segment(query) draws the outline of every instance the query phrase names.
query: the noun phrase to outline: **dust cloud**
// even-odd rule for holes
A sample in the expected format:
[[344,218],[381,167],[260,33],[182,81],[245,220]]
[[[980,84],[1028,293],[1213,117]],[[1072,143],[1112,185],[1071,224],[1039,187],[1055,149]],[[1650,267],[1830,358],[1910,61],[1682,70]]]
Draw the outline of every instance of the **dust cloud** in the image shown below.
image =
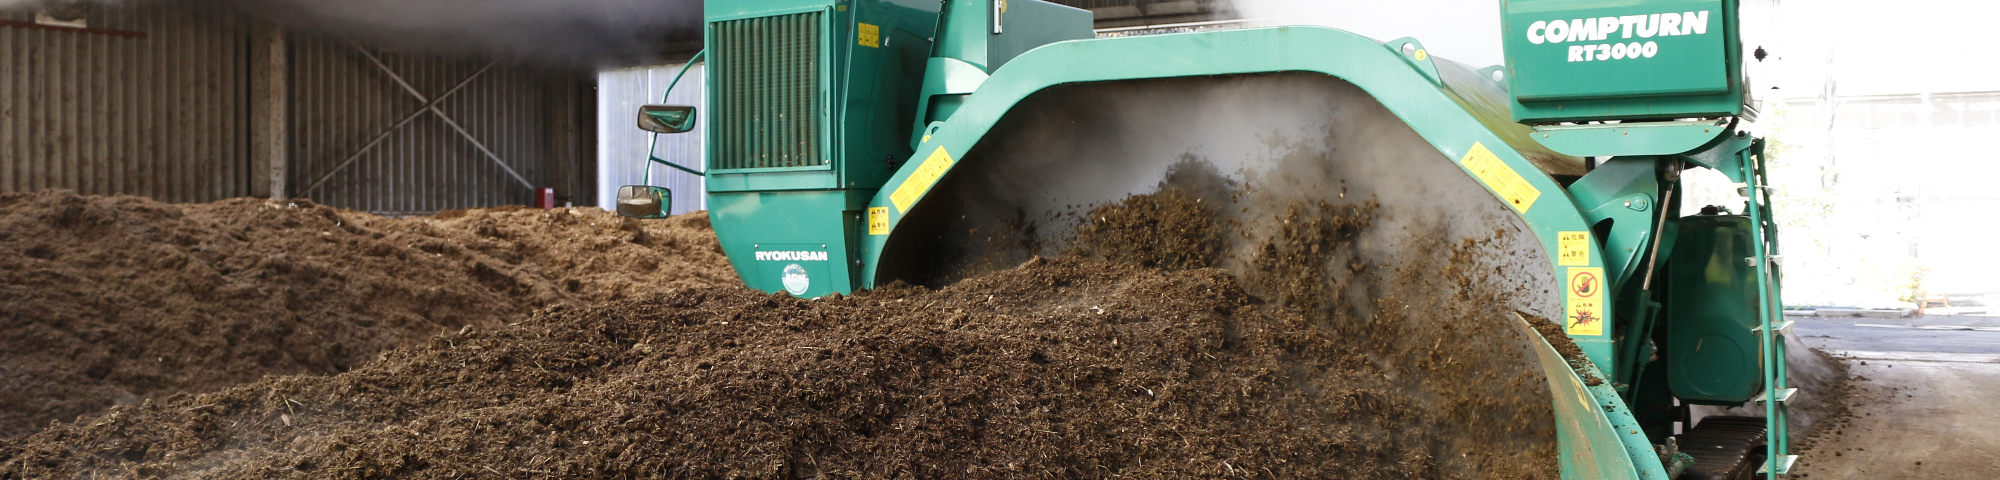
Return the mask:
[[[1384,106],[1352,83],[1303,73],[1201,79],[1119,82],[1053,88],[1026,99],[965,156],[966,162],[930,195],[951,197],[923,204],[950,206],[945,213],[926,212],[921,204],[906,222],[933,222],[938,233],[923,246],[934,260],[903,274],[897,264],[882,267],[908,281],[938,285],[987,271],[1009,268],[1035,255],[1058,256],[1067,249],[1076,228],[1091,209],[1171,186],[1229,206],[1221,210],[1240,239],[1229,243],[1218,266],[1243,275],[1260,244],[1252,239],[1270,238],[1288,226],[1283,220],[1297,204],[1357,205],[1372,200],[1380,204],[1370,235],[1355,243],[1363,257],[1395,262],[1384,267],[1400,268],[1424,251],[1409,246],[1491,237],[1502,231],[1510,270],[1522,272],[1513,288],[1540,290],[1548,270],[1538,246],[1517,217]],[[1532,301],[1511,307],[1552,317],[1557,313]]]
[[[1554,448],[1547,387],[1525,338],[1514,327],[1516,310],[1551,317],[1558,312],[1548,258],[1518,216],[1469,177],[1448,157],[1367,92],[1346,81],[1315,73],[1280,73],[1073,84],[1049,88],[1017,104],[904,219],[887,244],[880,269],[890,279],[942,287],[1047,258],[1075,255],[1163,268],[1218,268],[1237,276],[1248,294],[1302,314],[1317,332],[1328,332],[1388,371],[1396,388],[1428,401],[1421,409],[1426,420],[1402,429],[1403,434],[1450,447],[1521,455],[1520,466]],[[1452,464],[1445,472],[1478,471],[1482,466]]]
[[660,53],[668,43],[701,43],[702,0],[0,0],[0,9],[74,12],[81,9],[139,6],[166,8],[223,8],[237,10],[303,32],[347,38],[372,47],[438,53],[506,57],[537,64],[596,66],[623,59],[642,58]]

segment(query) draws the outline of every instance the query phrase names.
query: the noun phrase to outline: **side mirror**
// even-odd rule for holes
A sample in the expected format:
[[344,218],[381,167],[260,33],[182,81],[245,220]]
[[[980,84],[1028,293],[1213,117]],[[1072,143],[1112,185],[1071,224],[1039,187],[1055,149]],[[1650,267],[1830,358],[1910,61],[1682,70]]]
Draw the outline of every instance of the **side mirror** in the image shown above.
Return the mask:
[[672,134],[688,132],[696,126],[696,107],[676,105],[645,105],[640,108],[638,118],[638,127],[643,130],[658,133]]
[[656,219],[669,217],[671,209],[671,190],[663,187],[636,185],[621,186],[618,193],[616,210],[620,216],[643,219]]

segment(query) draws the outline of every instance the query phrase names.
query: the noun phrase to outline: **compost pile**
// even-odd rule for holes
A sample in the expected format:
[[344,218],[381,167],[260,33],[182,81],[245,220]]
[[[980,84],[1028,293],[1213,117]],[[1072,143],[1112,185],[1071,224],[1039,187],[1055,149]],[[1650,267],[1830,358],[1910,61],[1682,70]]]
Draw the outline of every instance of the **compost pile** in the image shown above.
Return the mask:
[[31,194],[0,194],[0,331],[0,438],[30,433],[56,420],[66,421],[165,394],[213,390],[277,374],[317,374],[342,372],[375,360],[382,351],[469,326],[483,329],[521,320],[536,308],[563,302],[597,302],[636,297],[668,287],[737,284],[702,214],[640,223],[591,208],[547,210],[503,209],[446,212],[434,217],[388,218],[318,205],[304,199],[282,202],[243,198],[204,204],[168,204],[131,196],[98,197],[51,191]]
[[[592,305],[556,303],[517,323],[470,323],[334,375],[274,376],[224,389],[159,397],[0,443],[0,477],[379,478],[384,476],[846,478],[1141,477],[1556,478],[1556,450],[1546,386],[1492,291],[1450,287],[1482,267],[1480,241],[1428,246],[1437,262],[1394,267],[1357,261],[1341,239],[1368,230],[1378,212],[1372,205],[1302,205],[1255,258],[1272,274],[1238,282],[1238,275],[1211,266],[1224,257],[1212,246],[1173,237],[1218,235],[1225,223],[1210,202],[1169,190],[1098,208],[1069,259],[1034,258],[1019,266],[938,289],[894,286],[853,296],[803,300],[727,286],[662,287],[655,294]],[[358,228],[385,230],[400,221],[347,219],[353,214],[325,209]],[[1326,278],[1321,268],[1352,274],[1380,270],[1383,281]],[[1425,289],[1457,292],[1432,302],[1404,294]],[[247,207],[295,211],[246,200]]]
[[115,409],[94,421],[64,424],[0,446],[0,474],[20,477],[139,476],[343,478],[398,476],[801,478],[980,478],[1001,477],[1554,478],[1552,443],[1519,443],[1513,421],[1464,432],[1449,411],[1470,415],[1495,406],[1420,396],[1399,383],[1416,367],[1384,368],[1383,359],[1305,317],[1252,298],[1224,270],[1206,269],[1173,273],[1097,261],[1036,259],[1018,268],[936,290],[892,287],[855,296],[805,300],[732,288],[677,289],[639,300],[547,308],[520,325],[455,331],[341,375],[274,377],[212,393],[182,395]]

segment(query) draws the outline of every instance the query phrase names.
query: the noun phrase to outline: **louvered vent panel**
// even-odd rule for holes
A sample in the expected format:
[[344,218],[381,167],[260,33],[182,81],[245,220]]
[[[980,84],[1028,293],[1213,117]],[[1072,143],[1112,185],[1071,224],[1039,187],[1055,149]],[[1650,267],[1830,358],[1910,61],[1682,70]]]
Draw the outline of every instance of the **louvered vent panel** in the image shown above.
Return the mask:
[[712,168],[719,170],[825,166],[829,162],[823,142],[827,120],[821,87],[824,73],[823,13],[810,12],[718,22],[714,24],[715,48],[709,67],[718,87],[714,102]]

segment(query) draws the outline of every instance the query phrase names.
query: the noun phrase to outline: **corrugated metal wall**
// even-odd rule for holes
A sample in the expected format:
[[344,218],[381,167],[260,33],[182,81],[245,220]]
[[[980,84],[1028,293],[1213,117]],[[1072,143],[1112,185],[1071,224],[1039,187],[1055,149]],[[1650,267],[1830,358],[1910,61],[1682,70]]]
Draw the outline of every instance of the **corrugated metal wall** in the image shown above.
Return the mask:
[[1090,10],[1094,13],[1096,28],[1104,28],[1183,23],[1240,18],[1231,0],[1050,0],[1054,3]]
[[[0,11],[0,58],[0,192],[66,188],[89,194],[136,194],[176,202],[209,201],[264,191],[251,171],[253,21],[238,13],[194,2],[124,2],[92,7],[86,31],[37,28],[33,10]],[[347,42],[292,33],[287,42],[287,193],[337,206],[386,213],[427,213],[444,209],[535,203],[539,187],[556,188],[559,199],[587,205],[595,203],[595,107],[591,71],[533,67],[468,58],[361,49]]]
[[[598,139],[597,198],[601,207],[612,209],[617,186],[642,184],[646,157],[652,134],[637,128],[636,118],[639,105],[661,102],[662,95],[682,65],[666,65],[601,71],[598,75]],[[697,129],[686,133],[658,136],[657,157],[700,171],[704,168],[704,132],[710,116],[704,111],[697,111]],[[670,188],[674,193],[672,208],[675,214],[706,209],[704,178],[656,164],[653,168],[652,185]],[[666,103],[684,105],[705,106],[705,67],[697,63],[677,85]]]
[[[54,188],[72,189],[87,194],[136,194],[169,201],[206,201],[248,194],[246,119],[248,106],[248,29],[240,18],[226,13],[192,9],[158,10],[117,4],[95,8],[87,18],[89,27],[144,35],[134,36],[0,26],[0,191],[27,191]],[[0,12],[0,20],[34,22],[33,12]]]
[[539,187],[557,187],[575,202],[570,183],[577,157],[576,142],[564,142],[562,136],[576,134],[577,111],[568,93],[581,88],[580,77],[495,62],[368,49],[340,40],[294,39],[291,44],[293,138],[289,182],[295,194],[329,204],[378,212],[414,213],[505,204],[534,204]]

